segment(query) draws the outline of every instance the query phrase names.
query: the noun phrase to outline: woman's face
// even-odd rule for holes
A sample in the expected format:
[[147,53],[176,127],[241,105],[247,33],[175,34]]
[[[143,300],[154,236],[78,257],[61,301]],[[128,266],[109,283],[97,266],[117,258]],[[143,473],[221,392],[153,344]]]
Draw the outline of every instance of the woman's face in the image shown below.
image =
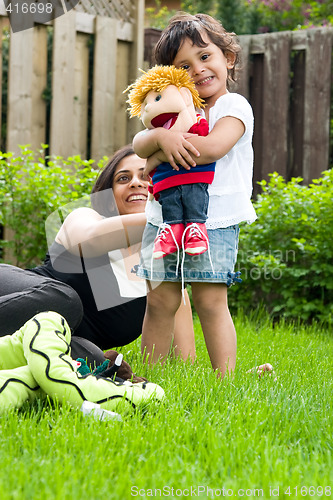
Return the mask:
[[143,179],[143,172],[145,165],[145,160],[140,158],[136,155],[132,155],[124,158],[118,165],[116,169],[113,181],[113,192],[120,216],[121,215],[145,212],[144,211],[148,196],[148,181]]

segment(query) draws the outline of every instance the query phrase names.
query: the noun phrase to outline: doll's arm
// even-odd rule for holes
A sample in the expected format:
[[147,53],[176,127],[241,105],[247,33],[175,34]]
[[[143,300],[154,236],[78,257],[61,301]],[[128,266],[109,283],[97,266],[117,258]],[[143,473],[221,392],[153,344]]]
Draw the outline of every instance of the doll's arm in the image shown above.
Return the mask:
[[154,129],[150,130],[146,129],[141,131],[134,136],[133,143],[133,148],[136,154],[142,158],[147,158],[153,154],[160,149],[159,142],[159,136],[163,133],[164,129]]
[[178,170],[177,164],[181,165],[185,168],[196,165],[196,161],[193,159],[200,155],[195,146],[187,140],[195,134],[183,133],[169,130],[159,127],[151,130],[146,130],[138,133],[133,140],[133,147],[136,154],[143,158],[148,158],[160,151],[163,152],[163,160],[150,169],[154,168],[163,161],[168,162],[174,168]]

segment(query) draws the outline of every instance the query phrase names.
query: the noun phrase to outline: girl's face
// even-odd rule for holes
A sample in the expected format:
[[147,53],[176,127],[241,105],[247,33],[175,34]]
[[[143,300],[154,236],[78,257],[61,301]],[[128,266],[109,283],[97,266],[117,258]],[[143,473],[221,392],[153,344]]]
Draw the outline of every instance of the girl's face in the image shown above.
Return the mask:
[[119,163],[114,175],[113,184],[113,193],[118,209],[120,215],[139,213],[144,212],[146,203],[148,196],[148,181],[143,179],[143,172],[145,165],[145,160],[140,158],[136,155],[132,155],[126,157]]
[[205,100],[206,104],[210,107],[214,105],[217,99],[221,96],[227,93],[227,83],[228,69],[233,67],[235,59],[235,55],[229,52],[226,57],[221,49],[210,40],[207,34],[203,33],[202,38],[207,45],[206,47],[201,47],[194,45],[190,38],[186,38],[180,48],[173,62],[176,67],[186,69],[193,80],[201,98]]

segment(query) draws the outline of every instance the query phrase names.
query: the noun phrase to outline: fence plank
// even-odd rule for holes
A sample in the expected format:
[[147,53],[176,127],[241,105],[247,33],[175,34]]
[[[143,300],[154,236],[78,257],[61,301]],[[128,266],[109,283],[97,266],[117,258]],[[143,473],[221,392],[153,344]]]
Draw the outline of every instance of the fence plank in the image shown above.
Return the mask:
[[115,110],[117,50],[117,45],[116,28],[117,22],[115,19],[100,17],[96,18],[95,52],[93,86],[93,104],[92,127],[91,157],[96,160],[100,159],[103,155],[110,156],[114,151],[114,126],[117,126],[117,122]]
[[[135,0],[134,5],[133,41],[133,46],[130,55],[130,64],[129,79],[131,83],[135,80],[139,73],[139,68],[143,68],[144,50],[144,37],[141,35],[144,31],[144,22],[145,0]],[[128,123],[127,138],[127,142],[131,142],[135,134],[141,130],[142,126],[140,120],[130,120]]]
[[293,74],[291,90],[290,117],[289,155],[288,179],[295,177],[302,177],[303,173],[303,147],[304,125],[304,116],[305,104],[304,100],[305,96],[304,88],[305,76],[305,50],[300,50],[294,51],[293,58],[293,66],[292,68]]
[[[2,42],[3,38],[1,35],[0,40],[0,87],[2,90],[2,75],[3,67],[2,60],[3,62],[2,51]],[[0,131],[2,128],[2,99],[0,99]],[[2,18],[0,18],[0,27],[1,33],[3,33],[3,29],[5,25],[5,20]]]
[[31,144],[31,132],[30,128],[32,123],[32,78],[33,70],[31,62],[33,57],[33,44],[34,40],[33,33],[33,29],[15,33],[15,36],[11,30],[11,39],[9,55],[8,99],[7,138],[7,151],[11,151],[18,154],[20,150],[18,145]]
[[36,148],[40,147],[41,143],[45,143],[46,137],[46,101],[42,98],[47,82],[47,29],[43,26],[36,26],[33,31],[34,35],[33,60],[32,62],[33,66],[32,99],[32,112],[31,135],[31,143],[33,148]]
[[128,73],[129,71],[129,67],[128,63],[130,55],[130,44],[123,42],[118,42],[117,70],[116,71],[117,75],[116,90],[115,115],[117,117],[115,130],[114,131],[115,137],[114,144],[114,148],[118,149],[127,143],[127,126],[128,120],[127,105],[126,101],[128,96],[122,92],[127,88],[129,79]]
[[276,171],[286,177],[288,162],[288,128],[289,94],[290,50],[290,33],[284,32],[272,34],[266,38],[266,43],[264,61],[263,90],[262,96],[263,102],[263,110],[262,139],[263,143],[262,150],[263,157],[261,174],[263,178],[267,178],[267,174]]
[[249,100],[249,94],[250,90],[249,87],[249,83],[250,59],[250,55],[251,35],[243,35],[239,40],[242,49],[240,57],[240,67],[237,73],[237,82],[230,85],[230,92],[236,92],[242,95]]
[[251,69],[250,96],[249,100],[252,106],[255,119],[254,124],[253,146],[254,152],[253,179],[253,192],[255,196],[258,192],[259,188],[257,184],[262,178],[263,148],[262,134],[263,124],[263,105],[262,92],[263,86],[264,64],[264,54],[255,54],[252,60]]
[[51,154],[60,155],[66,157],[73,153],[72,146],[73,123],[74,109],[75,63],[75,13],[72,9],[70,12],[54,20],[53,62],[52,85],[51,121],[50,140],[50,150]]
[[303,176],[306,183],[319,176],[323,169],[328,167],[329,155],[330,102],[332,50],[332,32],[328,33],[323,30],[307,30],[307,41],[305,67],[305,88],[304,131]]
[[79,154],[83,158],[87,158],[88,108],[88,92],[89,70],[89,48],[88,46],[89,36],[78,32],[76,39],[75,68],[75,84],[73,108],[73,154]]
[[8,107],[7,134],[7,150],[19,153],[19,145],[30,144],[35,149],[40,147],[41,143],[45,142],[46,112],[46,103],[42,96],[47,80],[47,43],[45,27],[40,26],[34,29],[16,33],[11,36],[9,64]]

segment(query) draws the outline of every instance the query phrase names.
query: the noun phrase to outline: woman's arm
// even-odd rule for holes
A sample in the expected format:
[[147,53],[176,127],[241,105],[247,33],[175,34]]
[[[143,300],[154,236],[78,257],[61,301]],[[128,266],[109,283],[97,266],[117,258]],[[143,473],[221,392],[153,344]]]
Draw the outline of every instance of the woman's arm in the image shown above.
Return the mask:
[[126,248],[131,245],[141,242],[144,228],[146,221],[146,217],[144,213],[133,214],[104,218],[95,211],[89,208],[80,208],[75,210],[67,216],[55,239],[59,243],[63,245],[68,251],[76,255],[83,255],[86,257],[93,257],[105,254],[113,250],[121,248]]

